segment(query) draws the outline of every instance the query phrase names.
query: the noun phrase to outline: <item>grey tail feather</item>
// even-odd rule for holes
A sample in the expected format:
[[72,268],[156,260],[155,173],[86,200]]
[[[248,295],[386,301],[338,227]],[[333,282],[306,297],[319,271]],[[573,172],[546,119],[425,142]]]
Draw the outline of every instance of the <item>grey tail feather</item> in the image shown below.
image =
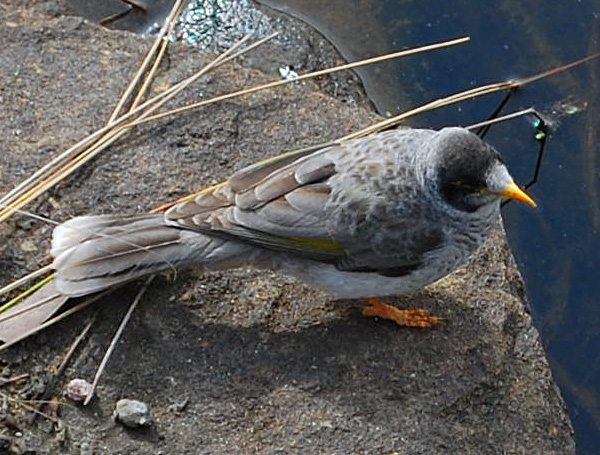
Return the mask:
[[45,321],[65,303],[68,297],[58,292],[55,287],[54,281],[51,281],[35,293],[8,309],[0,315],[0,340],[6,343],[10,343],[23,338],[24,335],[36,328]]
[[112,215],[79,217],[63,223],[54,230],[52,244],[53,266],[56,271],[55,283],[57,290],[66,295],[75,297],[89,294],[154,273],[171,268],[178,268],[196,263],[208,265],[231,260],[232,256],[239,258],[246,247],[240,244],[229,245],[226,240],[221,239],[167,225],[162,214],[135,216],[116,216]]

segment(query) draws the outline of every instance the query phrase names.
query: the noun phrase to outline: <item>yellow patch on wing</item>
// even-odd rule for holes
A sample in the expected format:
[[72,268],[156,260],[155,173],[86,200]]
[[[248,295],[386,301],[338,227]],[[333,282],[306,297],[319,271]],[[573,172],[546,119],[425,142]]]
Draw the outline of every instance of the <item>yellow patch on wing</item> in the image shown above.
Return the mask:
[[330,252],[343,253],[346,251],[339,244],[333,240],[327,239],[319,239],[299,237],[287,237],[286,240],[301,245],[305,246],[310,247],[315,250],[326,251]]

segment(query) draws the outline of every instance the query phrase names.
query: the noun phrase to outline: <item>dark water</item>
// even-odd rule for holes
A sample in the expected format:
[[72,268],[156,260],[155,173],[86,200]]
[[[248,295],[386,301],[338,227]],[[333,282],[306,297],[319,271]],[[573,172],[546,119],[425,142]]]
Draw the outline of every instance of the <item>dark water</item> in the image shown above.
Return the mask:
[[[530,190],[540,205],[540,210],[530,210],[522,205],[510,204],[503,211],[510,242],[525,279],[535,321],[547,350],[554,375],[567,402],[576,433],[579,454],[599,454],[600,450],[600,143],[597,130],[600,123],[600,60],[523,88],[509,101],[508,110],[532,106],[546,113],[556,122],[548,140],[539,182]],[[546,2],[530,0],[517,2],[437,1],[366,1],[264,0],[264,2],[307,20],[333,41],[348,59],[352,60],[406,46],[413,46],[463,35],[472,36],[469,44],[362,70],[365,86],[381,112],[396,112],[475,85],[525,76],[599,51],[600,1],[576,1]],[[534,167],[537,145],[528,119],[521,119],[493,128],[487,137],[505,156],[514,174],[526,182]],[[473,123],[489,115],[501,98],[497,95],[480,101],[464,103],[414,120],[413,124],[437,126]]]
[[[536,325],[540,331],[557,381],[567,402],[576,433],[579,455],[600,454],[600,140],[597,132],[600,116],[600,60],[522,88],[511,98],[506,111],[532,106],[548,116],[552,123],[539,181],[530,191],[541,206],[537,211],[517,204],[510,204],[503,210],[509,239],[525,279]],[[557,2],[534,0],[491,2],[471,1],[390,0],[260,0],[264,3],[297,16],[312,24],[332,41],[350,61],[402,48],[469,35],[472,41],[465,45],[360,69],[367,91],[382,114],[396,113],[437,98],[482,84],[526,76],[600,51],[600,0],[564,0]],[[512,171],[522,183],[528,181],[534,166],[538,145],[529,119],[522,118],[493,128],[486,138],[502,152]],[[488,116],[502,98],[501,94],[443,109],[411,120],[412,125],[437,127],[477,122]],[[127,17],[115,22],[115,26],[143,31],[166,12],[171,2],[164,0],[144,0],[150,10],[144,14],[134,11]],[[115,9],[124,8],[120,0],[107,0]],[[90,0],[70,0],[81,5]],[[207,0],[207,4],[218,4],[220,0]]]

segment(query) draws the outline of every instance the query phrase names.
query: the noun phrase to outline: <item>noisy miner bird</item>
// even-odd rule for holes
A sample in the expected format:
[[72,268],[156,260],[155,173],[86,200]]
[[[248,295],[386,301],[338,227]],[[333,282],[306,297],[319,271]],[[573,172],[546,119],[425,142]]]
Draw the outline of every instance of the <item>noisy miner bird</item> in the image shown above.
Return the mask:
[[377,296],[408,293],[440,279],[465,261],[483,241],[499,215],[501,199],[507,197],[535,206],[534,201],[514,182],[498,152],[474,134],[463,128],[453,127],[437,131],[426,129],[398,129],[316,149],[285,154],[242,169],[226,181],[183,199],[163,213],[130,216],[110,215],[77,217],[60,225],[53,232],[52,252],[56,287],[62,294],[75,297],[97,292],[163,270],[195,265],[207,271],[247,266],[277,270],[291,275],[338,298],[369,297],[364,314],[392,319],[401,325],[427,327],[440,320],[424,310],[401,310],[376,300]]

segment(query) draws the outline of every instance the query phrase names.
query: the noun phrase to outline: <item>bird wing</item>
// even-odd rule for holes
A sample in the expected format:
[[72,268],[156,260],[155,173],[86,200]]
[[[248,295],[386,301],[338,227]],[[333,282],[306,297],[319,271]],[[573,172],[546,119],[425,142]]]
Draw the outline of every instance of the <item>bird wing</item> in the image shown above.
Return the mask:
[[223,235],[280,251],[293,252],[315,260],[334,261],[344,256],[344,249],[334,241],[327,227],[327,214],[326,205],[331,192],[329,180],[336,172],[335,158],[341,148],[333,143],[323,148],[312,148],[286,154],[255,164],[236,173],[228,181],[199,193],[194,199],[180,203],[168,210],[165,215],[168,224],[216,235]]
[[248,167],[234,174],[230,180],[202,192],[192,199],[174,206],[165,213],[167,223],[184,228],[237,239],[275,250],[299,254],[306,258],[334,263],[339,269],[351,272],[369,271],[388,276],[401,276],[409,273],[420,265],[424,256],[442,244],[443,234],[438,227],[429,223],[419,194],[413,194],[418,186],[413,176],[406,174],[409,164],[398,158],[415,152],[419,145],[413,137],[401,131],[393,131],[358,140],[282,155]]

